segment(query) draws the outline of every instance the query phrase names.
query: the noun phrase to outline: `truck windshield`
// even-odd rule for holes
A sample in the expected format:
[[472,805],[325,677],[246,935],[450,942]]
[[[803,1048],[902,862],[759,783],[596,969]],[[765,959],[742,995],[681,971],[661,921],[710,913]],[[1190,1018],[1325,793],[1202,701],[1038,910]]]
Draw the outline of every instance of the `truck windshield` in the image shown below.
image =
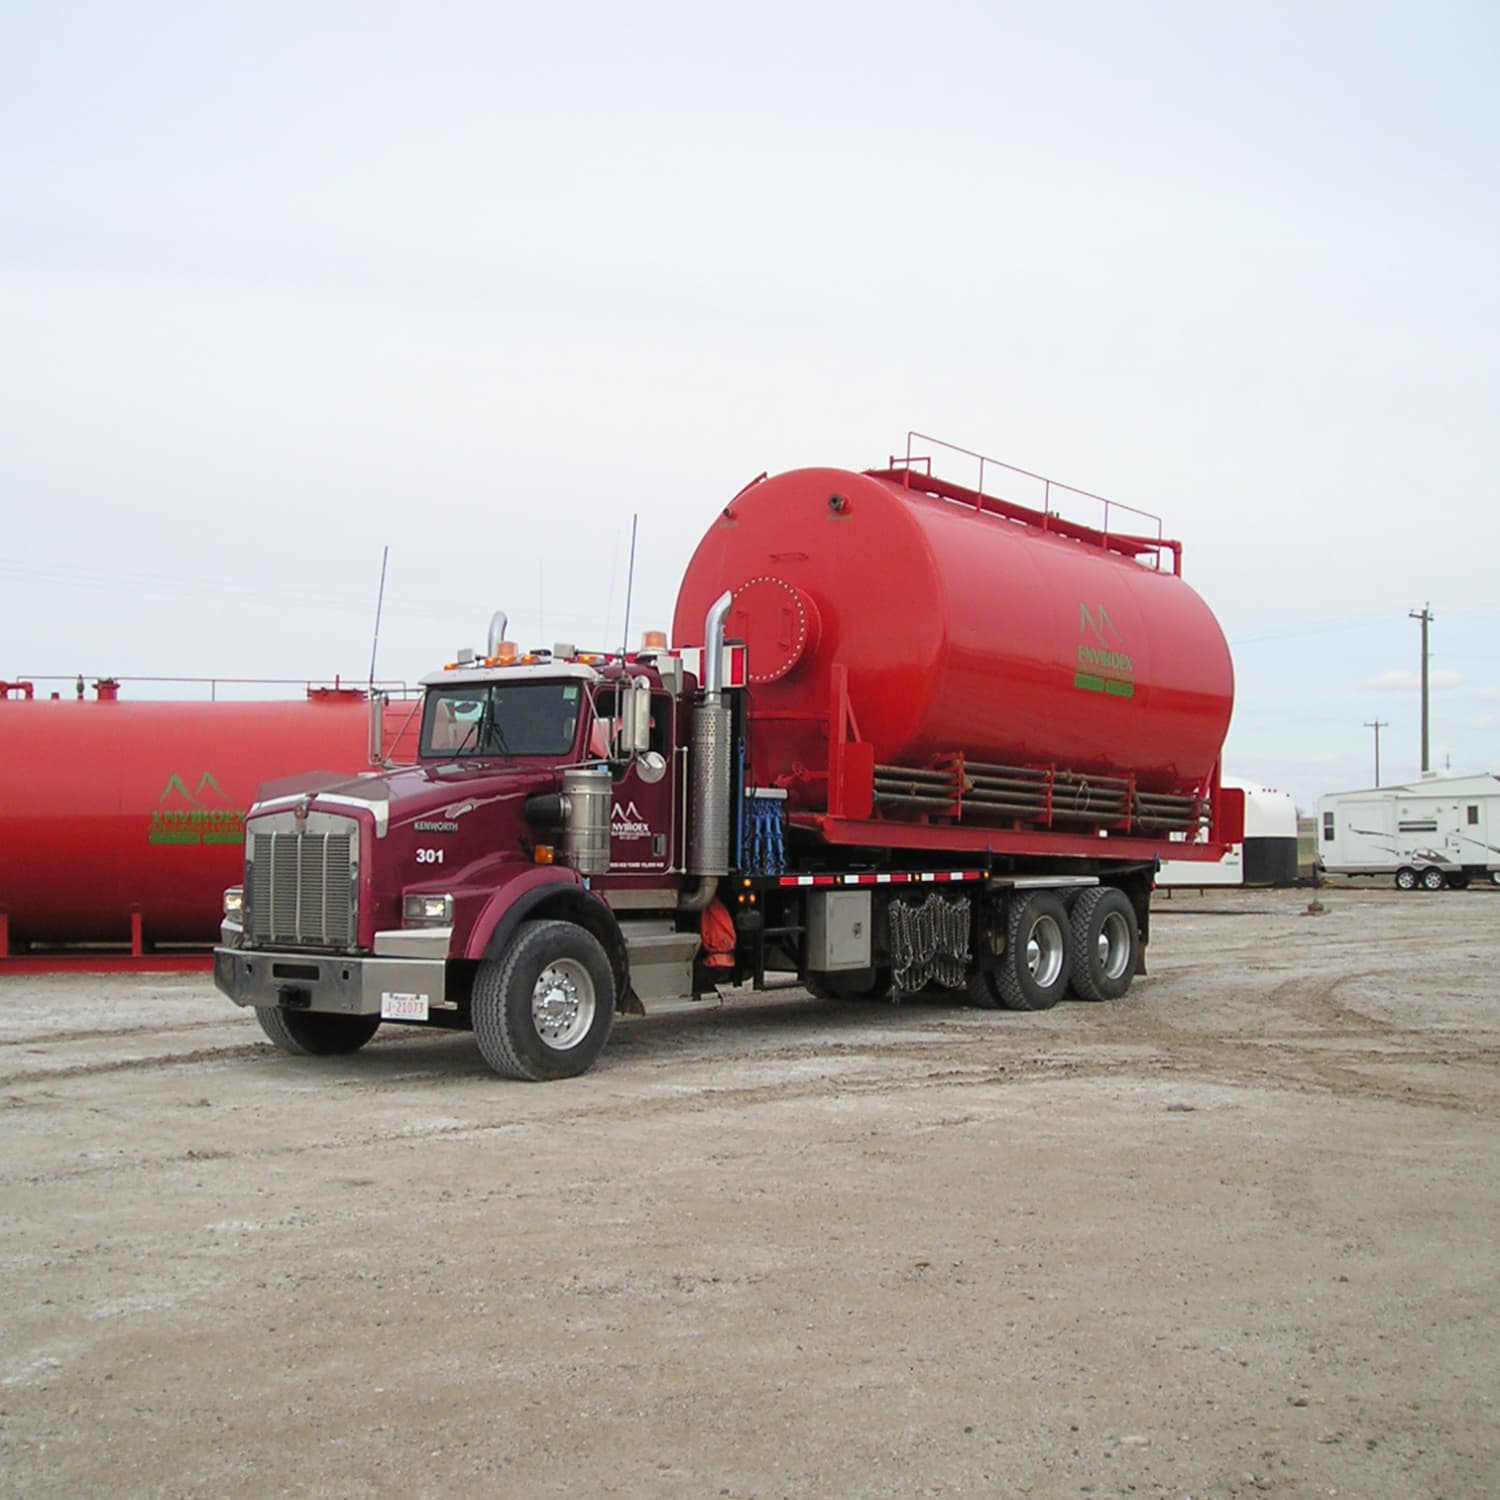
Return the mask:
[[573,750],[581,701],[579,682],[529,682],[510,684],[455,684],[429,688],[425,700],[420,747],[421,757],[448,758],[463,756],[561,756]]

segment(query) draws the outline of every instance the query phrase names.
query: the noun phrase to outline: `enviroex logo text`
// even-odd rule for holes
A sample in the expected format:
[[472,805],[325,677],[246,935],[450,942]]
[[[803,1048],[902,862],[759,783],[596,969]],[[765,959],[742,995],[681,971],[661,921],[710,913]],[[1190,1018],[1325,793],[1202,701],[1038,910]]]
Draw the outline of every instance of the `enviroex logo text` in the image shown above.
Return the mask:
[[160,795],[158,805],[153,811],[148,840],[152,844],[184,845],[240,844],[244,839],[244,813],[225,804],[224,794],[212,772],[204,771],[197,782],[195,791],[190,791],[183,777],[175,773],[170,775]]
[[628,840],[641,838],[649,835],[651,831],[649,824],[643,819],[635,803],[632,799],[623,810],[617,801],[612,805],[611,834],[614,838]]
[[1131,656],[1120,648],[1119,632],[1102,604],[1094,612],[1087,603],[1079,602],[1079,626],[1081,639],[1077,647],[1074,688],[1125,698],[1134,697],[1134,666]]

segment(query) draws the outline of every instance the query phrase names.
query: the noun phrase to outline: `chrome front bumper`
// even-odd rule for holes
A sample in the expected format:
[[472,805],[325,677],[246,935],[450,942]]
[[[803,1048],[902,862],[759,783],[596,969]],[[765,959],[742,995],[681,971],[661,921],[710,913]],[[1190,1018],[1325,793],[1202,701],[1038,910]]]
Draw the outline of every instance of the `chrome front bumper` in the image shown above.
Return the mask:
[[380,1015],[383,994],[425,995],[430,1007],[446,1008],[446,965],[443,959],[403,957],[355,957],[256,950],[220,946],[214,949],[214,981],[217,988],[240,1006],[276,1006],[336,1014]]

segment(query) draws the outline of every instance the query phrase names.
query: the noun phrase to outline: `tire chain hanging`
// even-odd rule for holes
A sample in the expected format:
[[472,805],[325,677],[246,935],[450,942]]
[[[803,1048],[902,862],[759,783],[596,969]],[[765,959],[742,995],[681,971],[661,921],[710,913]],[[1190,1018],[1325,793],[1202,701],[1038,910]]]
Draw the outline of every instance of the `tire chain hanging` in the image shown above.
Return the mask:
[[966,896],[950,899],[932,891],[919,906],[896,901],[888,909],[893,988],[898,992],[915,993],[933,981],[946,988],[960,988],[966,981],[969,957],[970,901]]

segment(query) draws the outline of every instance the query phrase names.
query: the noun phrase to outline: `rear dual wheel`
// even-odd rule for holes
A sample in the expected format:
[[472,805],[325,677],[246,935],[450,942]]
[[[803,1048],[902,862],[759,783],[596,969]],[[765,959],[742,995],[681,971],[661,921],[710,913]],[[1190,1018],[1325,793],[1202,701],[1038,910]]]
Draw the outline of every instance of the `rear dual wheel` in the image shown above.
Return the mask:
[[891,975],[889,969],[869,967],[847,971],[823,973],[805,976],[804,986],[813,997],[820,1000],[871,1001],[887,999],[891,992]]
[[1136,972],[1139,950],[1139,930],[1134,906],[1120,889],[1101,885],[1082,890],[1072,906],[1071,988],[1080,999],[1095,1001],[1112,1000],[1124,996]]
[[1034,891],[1013,902],[1005,917],[1005,953],[1001,955],[1001,966],[991,975],[976,975],[984,990],[993,985],[993,996],[1010,1011],[1050,1011],[1068,992],[1068,973],[1070,969],[1071,925],[1061,896],[1049,891]]
[[1070,910],[1059,895],[1045,891],[1034,892],[1014,902],[1007,913],[1004,951],[997,969],[973,973],[969,983],[970,1000],[979,1007],[1038,1011],[1053,1007],[1070,989],[1082,1000],[1107,1000],[1124,996],[1134,976],[1139,952],[1139,929],[1133,905],[1117,888],[1100,886],[1080,891]]

